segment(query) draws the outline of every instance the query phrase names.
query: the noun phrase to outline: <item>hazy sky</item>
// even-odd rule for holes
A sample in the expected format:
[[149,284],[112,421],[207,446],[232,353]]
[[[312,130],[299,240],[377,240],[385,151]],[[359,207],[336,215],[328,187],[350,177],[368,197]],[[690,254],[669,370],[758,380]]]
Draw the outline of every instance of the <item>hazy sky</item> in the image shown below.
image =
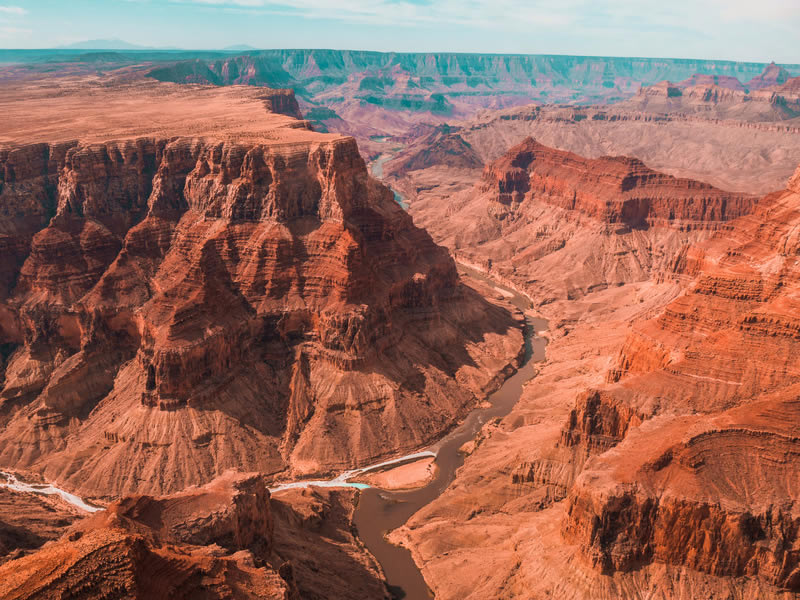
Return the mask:
[[0,0],[0,48],[45,48],[90,39],[119,38],[135,44],[192,48],[217,48],[245,43],[260,48],[343,48],[388,51],[440,51],[686,57],[800,63],[800,0],[336,0]]

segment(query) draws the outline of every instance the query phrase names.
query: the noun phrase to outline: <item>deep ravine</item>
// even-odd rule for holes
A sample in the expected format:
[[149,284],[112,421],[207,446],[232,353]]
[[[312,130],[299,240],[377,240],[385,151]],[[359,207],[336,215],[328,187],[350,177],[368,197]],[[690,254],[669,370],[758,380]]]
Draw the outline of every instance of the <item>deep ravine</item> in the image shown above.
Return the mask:
[[386,533],[402,525],[415,513],[441,495],[454,479],[456,471],[464,463],[464,456],[458,450],[464,443],[473,439],[485,423],[508,414],[519,399],[525,383],[536,374],[535,364],[544,360],[547,339],[541,335],[548,328],[548,322],[530,314],[531,304],[529,299],[469,268],[470,276],[481,278],[510,295],[509,301],[526,313],[527,325],[525,339],[526,348],[524,362],[517,372],[505,381],[501,387],[487,398],[491,406],[473,411],[461,425],[427,450],[436,455],[435,462],[438,468],[436,478],[424,487],[416,490],[389,492],[372,487],[361,491],[354,519],[361,540],[381,564],[394,597],[407,600],[422,600],[432,597],[419,568],[406,548],[393,545],[385,539]]

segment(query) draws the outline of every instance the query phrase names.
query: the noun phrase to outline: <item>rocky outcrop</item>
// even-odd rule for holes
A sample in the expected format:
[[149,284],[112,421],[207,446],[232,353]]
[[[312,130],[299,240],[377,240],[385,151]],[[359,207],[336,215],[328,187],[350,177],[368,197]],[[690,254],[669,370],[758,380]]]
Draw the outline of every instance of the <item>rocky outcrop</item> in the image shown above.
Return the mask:
[[252,598],[291,598],[296,591],[268,564],[273,542],[273,522],[265,480],[259,476],[239,476],[231,473],[202,489],[193,489],[172,497],[156,498],[146,496],[122,499],[105,510],[76,524],[58,541],[33,554],[0,567],[0,593],[5,598],[60,597],[76,595],[87,598],[190,598],[202,593],[211,598],[231,597]]
[[755,196],[727,192],[701,182],[673,177],[650,169],[640,161],[625,157],[586,158],[544,146],[530,137],[487,166],[473,189],[456,194],[445,203],[436,198],[411,204],[411,212],[418,224],[430,229],[437,241],[451,248],[458,260],[480,267],[526,291],[540,305],[566,298],[574,299],[615,286],[645,280],[667,268],[673,258],[688,244],[704,239],[733,219],[753,209]]
[[[517,353],[521,337],[510,314],[460,285],[452,260],[394,203],[391,192],[369,178],[354,141],[347,138],[261,144],[179,137],[170,139],[145,137],[105,143],[20,146],[3,151],[2,205],[12,207],[0,220],[6,246],[16,250],[2,255],[0,321],[5,364],[0,403],[0,464],[34,469],[87,495],[170,491],[208,481],[226,468],[237,467],[272,473],[289,466],[301,472],[351,467],[382,455],[424,444],[463,415]],[[498,355],[487,344],[505,346]]]
[[385,174],[389,175],[393,172],[400,172],[404,173],[436,166],[454,169],[474,169],[483,167],[483,162],[471,146],[455,131],[449,125],[442,125],[419,142],[421,148],[417,151],[406,154],[391,163],[391,169]]
[[[612,398],[607,404],[627,406],[625,411],[643,414],[645,423],[616,439],[620,444],[590,460],[570,492],[563,533],[593,565],[605,572],[628,571],[656,561],[727,577],[755,576],[767,584],[794,590],[800,589],[796,465],[800,452],[797,427],[797,362],[792,357],[800,336],[800,305],[796,302],[799,192],[794,177],[786,191],[763,198],[754,212],[735,221],[730,231],[708,240],[690,252],[692,259],[678,263],[693,274],[693,283],[656,318],[635,326],[620,354],[605,395]],[[603,429],[617,429],[619,411],[602,415]]]
[[797,590],[800,586],[800,552],[796,549],[800,518],[796,505],[798,485],[795,464],[800,448],[796,432],[774,422],[775,416],[796,420],[797,403],[787,404],[781,402],[757,405],[712,418],[689,417],[666,423],[649,423],[617,449],[593,461],[571,491],[563,531],[568,542],[580,544],[581,552],[599,569],[606,573],[634,570],[652,561],[678,565],[724,577],[757,577],[772,585]]
[[754,87],[737,85],[731,82],[705,76],[697,76],[676,84],[666,81],[654,85],[641,88],[636,96],[619,104],[619,108],[640,111],[653,114],[688,116],[755,123],[791,120],[800,115],[800,96],[789,87],[782,86],[788,79],[779,77],[780,83],[759,83]]
[[373,558],[362,547],[352,533],[353,491],[298,490],[282,494],[280,499],[271,498],[265,476],[228,472],[205,486],[162,497],[144,496],[125,497],[68,528],[58,540],[50,543],[33,553],[0,566],[0,595],[7,599],[66,597],[98,599],[125,598],[270,598],[289,600],[300,598],[388,598],[385,582]]
[[644,418],[636,410],[618,397],[603,390],[588,390],[577,398],[575,408],[571,411],[566,425],[562,433],[560,443],[565,446],[582,446],[587,456],[604,452],[618,443],[625,437],[629,429],[638,426]]
[[783,85],[791,78],[791,74],[784,68],[778,65],[773,61],[765,67],[761,74],[757,75],[747,82],[746,87],[752,90],[756,90]]
[[[79,510],[55,497],[19,492],[0,487],[0,564],[19,558],[36,550],[49,541],[58,539],[63,533],[65,529],[84,516]],[[0,473],[0,484],[4,478]]]
[[277,90],[269,90],[262,96],[267,110],[272,113],[281,114],[297,118],[302,120],[303,117],[295,96],[294,90],[288,89],[281,89]]
[[675,178],[652,170],[636,159],[625,157],[604,157],[592,160],[544,146],[529,137],[486,168],[479,189],[483,193],[491,193],[495,202],[508,207],[512,212],[529,197],[569,210],[575,210],[607,223],[621,223],[633,227],[642,227],[657,223],[668,223],[689,228],[722,222],[750,212],[756,200],[751,196],[732,194],[699,182]]

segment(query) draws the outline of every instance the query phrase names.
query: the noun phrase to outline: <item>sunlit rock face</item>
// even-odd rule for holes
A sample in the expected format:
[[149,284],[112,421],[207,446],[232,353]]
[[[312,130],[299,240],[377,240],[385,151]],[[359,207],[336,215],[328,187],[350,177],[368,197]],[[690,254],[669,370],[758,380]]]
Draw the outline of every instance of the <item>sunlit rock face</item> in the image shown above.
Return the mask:
[[[301,473],[349,467],[430,441],[464,415],[517,357],[522,343],[518,323],[508,310],[486,302],[459,281],[452,259],[396,204],[390,191],[369,177],[354,139],[310,133],[303,122],[272,114],[282,128],[244,136],[237,130],[219,136],[131,137],[101,142],[75,141],[11,145],[0,152],[3,212],[0,219],[0,326],[2,393],[0,464],[33,469],[86,494],[165,493],[206,482],[229,467],[272,473],[289,468]],[[242,102],[235,89],[209,93],[208,101]],[[263,91],[243,92],[256,109],[264,111]],[[291,105],[294,96],[281,93],[276,96]]]

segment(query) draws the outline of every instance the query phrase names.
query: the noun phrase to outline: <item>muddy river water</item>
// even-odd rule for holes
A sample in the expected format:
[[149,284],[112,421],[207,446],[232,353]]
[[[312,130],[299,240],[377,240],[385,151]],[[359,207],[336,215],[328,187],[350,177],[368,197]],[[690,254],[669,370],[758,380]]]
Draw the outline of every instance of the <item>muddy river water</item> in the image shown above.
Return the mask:
[[[487,284],[526,314],[525,349],[524,361],[516,373],[507,379],[498,390],[489,396],[487,407],[473,410],[463,422],[442,439],[424,450],[362,468],[344,472],[332,478],[323,480],[305,480],[280,483],[270,489],[273,494],[286,489],[311,486],[334,487],[351,487],[361,489],[355,519],[359,537],[380,563],[387,578],[393,596],[398,599],[411,600],[424,600],[432,597],[421,573],[408,550],[389,543],[385,537],[386,533],[406,523],[411,516],[441,495],[454,479],[456,471],[464,463],[464,456],[458,450],[463,444],[473,439],[487,422],[507,415],[519,399],[525,383],[535,375],[535,364],[544,360],[547,339],[541,335],[548,327],[547,321],[532,315],[530,300],[523,295],[494,281],[478,271],[459,264],[460,271]],[[421,488],[405,491],[386,491],[350,480],[364,474],[415,461],[426,457],[433,457],[436,466],[434,479]],[[51,484],[29,484],[18,479],[14,474],[0,472],[0,486],[23,492],[57,495],[83,511],[94,512],[101,509],[85,502],[80,498]],[[381,178],[384,164],[392,155],[384,154],[372,164],[372,173]],[[394,191],[396,201],[405,209],[408,207],[401,195]]]
[[389,492],[374,488],[363,489],[354,518],[360,538],[381,564],[394,597],[409,600],[422,600],[432,597],[421,573],[408,550],[389,543],[384,537],[387,532],[401,526],[415,513],[441,495],[453,480],[457,469],[464,463],[464,457],[458,450],[464,443],[473,439],[486,422],[508,414],[519,399],[524,385],[535,373],[535,363],[544,360],[547,340],[539,334],[547,330],[547,321],[530,315],[530,302],[527,298],[488,279],[478,272],[462,267],[474,277],[481,278],[494,287],[505,292],[508,300],[526,313],[527,322],[525,362],[488,400],[491,406],[473,411],[462,424],[428,450],[436,455],[435,461],[438,471],[436,478],[424,487],[416,490]]

